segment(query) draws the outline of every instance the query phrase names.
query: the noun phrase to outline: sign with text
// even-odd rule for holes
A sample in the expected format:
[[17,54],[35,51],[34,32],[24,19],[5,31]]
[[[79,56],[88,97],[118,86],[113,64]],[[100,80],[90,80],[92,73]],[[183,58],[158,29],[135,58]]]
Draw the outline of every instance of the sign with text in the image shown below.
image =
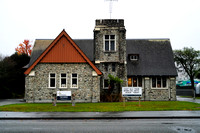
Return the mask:
[[142,87],[122,87],[122,97],[141,97],[142,95]]
[[71,100],[71,91],[57,91],[57,100]]

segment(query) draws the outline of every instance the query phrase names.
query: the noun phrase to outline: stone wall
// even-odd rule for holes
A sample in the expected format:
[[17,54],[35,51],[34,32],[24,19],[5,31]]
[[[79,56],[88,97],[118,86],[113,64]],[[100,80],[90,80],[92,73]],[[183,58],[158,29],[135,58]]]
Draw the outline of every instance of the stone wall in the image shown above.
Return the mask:
[[[124,20],[120,19],[121,20],[113,19],[104,19],[102,20],[96,20],[96,25],[94,31],[94,56],[95,64],[98,68],[103,74],[102,78],[101,79],[101,95],[105,95],[103,94],[107,92],[104,87],[104,79],[109,79],[108,76],[110,74],[114,76],[117,76],[125,82],[121,85],[124,86],[125,86],[127,81],[127,76],[126,57],[126,30],[124,26]],[[105,51],[104,45],[104,36],[106,35],[115,35],[115,51]],[[112,68],[112,64],[115,64],[115,71],[113,72],[111,66]],[[106,72],[105,68],[105,65],[108,65],[108,69]],[[118,91],[114,91],[117,92],[118,94]]]
[[124,20],[122,19],[97,19],[96,21],[96,25],[100,26],[115,27],[124,27]]
[[[142,89],[143,93],[141,99],[141,100],[148,101],[175,101],[176,99],[176,81],[175,77],[168,77],[167,80],[167,88],[152,88],[152,78],[150,77],[143,77],[142,81],[143,81]],[[136,98],[126,98],[129,100],[138,100],[137,96]]]
[[[120,25],[116,20],[110,21],[112,20],[107,19],[109,20],[102,20],[103,23],[96,23],[96,25],[94,31],[94,55],[95,63],[98,62],[117,62],[124,63],[126,60],[126,30],[123,24],[125,22],[122,20],[120,20]],[[115,51],[105,51],[104,48],[104,35],[115,35],[115,47],[116,47]],[[111,23],[112,22],[112,25]]]
[[[95,75],[93,75],[93,70],[88,64],[84,63],[77,64],[73,63],[75,64],[39,64],[31,71],[35,71],[35,76],[26,75],[26,83],[25,98],[27,102],[52,102],[53,96],[54,93],[55,95],[57,91],[70,91],[77,96],[75,96],[76,102],[99,102],[100,100],[100,77]],[[49,73],[56,73],[56,88],[49,88]],[[67,73],[67,87],[65,88],[60,88],[60,73]],[[71,88],[71,74],[73,73],[77,73],[78,75],[78,88]]]

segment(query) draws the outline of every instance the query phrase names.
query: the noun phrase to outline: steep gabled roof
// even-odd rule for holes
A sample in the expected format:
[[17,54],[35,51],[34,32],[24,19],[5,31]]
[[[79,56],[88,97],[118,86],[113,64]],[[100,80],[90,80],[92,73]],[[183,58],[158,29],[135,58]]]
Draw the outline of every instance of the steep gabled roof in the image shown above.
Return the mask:
[[[128,76],[176,76],[177,74],[177,72],[175,66],[173,57],[173,53],[169,39],[127,39],[126,44],[127,42],[127,72]],[[130,59],[128,59],[128,55],[131,54],[137,54],[140,56],[139,57],[138,61],[130,61]]]
[[53,39],[36,39],[35,41],[31,55],[30,61],[28,65],[29,68],[39,57],[45,50],[53,41]]
[[[173,58],[173,53],[169,39],[127,39],[126,44],[127,42],[127,75],[130,76],[176,76],[177,74]],[[45,50],[53,41],[52,39],[47,40],[43,39],[44,40],[36,40],[35,43],[29,64],[29,67],[34,63]],[[89,61],[94,61],[94,44],[93,39],[80,39],[76,40],[76,38],[74,41],[88,58],[91,60]],[[138,62],[131,62],[128,58],[129,53],[130,54],[138,54],[139,58]]]
[[[29,74],[32,69],[40,62],[50,62],[52,61],[57,63],[72,62],[72,61],[79,62],[86,62],[95,70],[98,75],[99,75],[103,74],[98,69],[83,52],[70,37],[65,31],[64,29],[54,40],[41,40],[44,41],[42,45],[40,46],[37,45],[37,41],[36,39],[35,45],[33,49],[33,54],[32,52],[31,58],[28,69],[25,72],[25,74]],[[58,47],[66,47],[63,45],[65,45],[66,41],[69,45],[67,45],[70,50],[70,51],[66,52],[62,51],[64,50]],[[75,56],[73,59],[72,59],[68,57],[67,58],[69,52],[76,55]],[[57,50],[61,50],[61,54],[59,54],[55,55],[55,53]],[[64,41],[65,43],[62,43],[58,44],[59,41]],[[64,55],[66,58],[61,57]],[[66,48],[65,48],[65,50],[69,50]],[[54,58],[53,54],[54,55],[56,56]]]
[[94,40],[92,39],[74,39],[74,41],[79,47],[86,55],[91,61],[94,61],[94,51],[93,53],[94,49]]

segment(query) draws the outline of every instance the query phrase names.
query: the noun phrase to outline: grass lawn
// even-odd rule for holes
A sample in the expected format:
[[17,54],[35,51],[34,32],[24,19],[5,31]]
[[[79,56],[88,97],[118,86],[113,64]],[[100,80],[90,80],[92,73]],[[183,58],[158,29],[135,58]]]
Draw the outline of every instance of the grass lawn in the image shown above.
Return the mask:
[[54,106],[50,103],[32,103],[16,104],[0,106],[0,111],[5,111],[24,112],[112,112],[131,111],[163,111],[182,110],[200,110],[200,104],[188,102],[174,101],[142,101],[140,107],[138,103],[139,102],[126,102],[125,107],[123,106],[123,102],[103,103],[78,103],[74,106],[73,107],[71,103],[57,103],[57,106]]

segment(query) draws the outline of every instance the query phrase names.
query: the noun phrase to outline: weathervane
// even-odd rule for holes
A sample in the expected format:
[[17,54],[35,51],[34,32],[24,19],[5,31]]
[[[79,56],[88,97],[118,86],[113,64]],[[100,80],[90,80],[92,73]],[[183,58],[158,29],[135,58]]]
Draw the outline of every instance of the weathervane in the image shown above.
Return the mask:
[[109,1],[110,3],[109,4],[109,8],[110,18],[111,20],[112,9],[112,5],[113,3],[111,2],[115,1],[119,1],[117,0],[106,0],[104,1]]

